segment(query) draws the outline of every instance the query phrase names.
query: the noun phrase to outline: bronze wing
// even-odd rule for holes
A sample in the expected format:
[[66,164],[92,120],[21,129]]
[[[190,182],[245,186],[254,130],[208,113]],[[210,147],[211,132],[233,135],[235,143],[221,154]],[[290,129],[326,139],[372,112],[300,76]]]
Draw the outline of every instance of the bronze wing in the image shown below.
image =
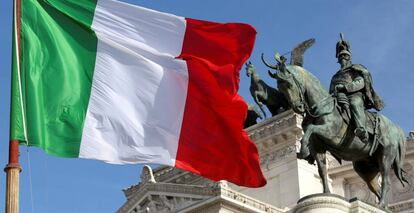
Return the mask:
[[311,38],[301,43],[294,48],[291,53],[291,60],[290,64],[292,65],[303,66],[304,58],[304,52],[315,43],[315,39],[313,38]]

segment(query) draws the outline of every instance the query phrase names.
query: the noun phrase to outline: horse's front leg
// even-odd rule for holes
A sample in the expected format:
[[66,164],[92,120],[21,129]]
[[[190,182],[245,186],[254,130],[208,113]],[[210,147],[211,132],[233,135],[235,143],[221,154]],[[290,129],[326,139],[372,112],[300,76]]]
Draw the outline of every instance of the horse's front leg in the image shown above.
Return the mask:
[[[301,153],[306,152],[310,153],[315,160],[317,164],[318,168],[318,172],[323,184],[323,192],[326,193],[330,193],[330,190],[328,184],[327,168],[326,163],[327,165],[326,156],[326,151],[321,145],[321,141],[314,141],[319,139],[318,138],[317,136],[321,136],[323,132],[327,131],[323,128],[324,126],[309,124],[305,129],[305,132],[303,137],[301,141]],[[304,157],[307,158],[309,157]]]
[[311,136],[314,132],[316,128],[316,126],[312,124],[309,124],[305,129],[304,134],[301,140],[301,146],[299,154],[296,156],[300,159],[307,159],[310,155],[309,144],[309,140]]
[[263,105],[264,105],[259,99],[259,91],[255,91],[254,94],[254,100],[259,107],[263,114],[264,118],[267,118],[267,115],[264,109],[263,110]]
[[312,155],[316,161],[319,175],[322,181],[323,187],[323,192],[326,193],[330,193],[330,190],[328,184],[327,168],[326,153],[325,151],[316,151],[312,149]]

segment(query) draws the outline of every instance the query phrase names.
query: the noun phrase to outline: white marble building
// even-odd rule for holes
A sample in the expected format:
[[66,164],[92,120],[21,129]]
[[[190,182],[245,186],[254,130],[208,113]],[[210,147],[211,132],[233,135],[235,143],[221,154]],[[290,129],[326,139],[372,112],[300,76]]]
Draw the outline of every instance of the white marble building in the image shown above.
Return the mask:
[[[330,186],[335,194],[345,197],[346,199],[335,196],[322,197],[310,196],[298,203],[299,199],[309,195],[323,192],[316,166],[296,158],[296,152],[299,147],[299,142],[303,133],[301,127],[302,118],[291,111],[287,111],[247,129],[248,134],[258,147],[263,172],[267,180],[267,185],[261,188],[252,188],[240,187],[225,181],[216,183],[188,172],[169,167],[158,167],[153,171],[148,167],[144,167],[141,176],[141,182],[123,190],[127,199],[125,203],[119,208],[118,213],[153,212],[265,212],[273,213],[296,212],[324,212],[382,212],[367,203],[375,203],[375,197],[369,190],[365,184],[352,169],[352,165],[348,161],[340,165],[333,159],[329,159],[329,168]],[[403,187],[394,176],[389,208],[394,212],[414,212],[414,185]],[[405,169],[408,173],[410,183],[414,183],[414,133],[412,132],[407,142],[406,162]]]

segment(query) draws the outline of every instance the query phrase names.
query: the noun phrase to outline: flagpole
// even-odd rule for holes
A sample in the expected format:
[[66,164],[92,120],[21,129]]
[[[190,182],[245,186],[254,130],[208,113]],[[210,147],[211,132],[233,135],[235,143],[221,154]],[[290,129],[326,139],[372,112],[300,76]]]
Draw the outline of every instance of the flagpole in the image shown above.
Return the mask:
[[5,212],[8,213],[18,213],[19,211],[19,176],[22,169],[19,163],[19,141],[17,140],[11,140],[9,144],[9,162],[6,166],[4,170],[6,173],[7,180],[6,181],[6,207]]
[[[9,143],[9,161],[4,170],[6,173],[6,198],[5,213],[19,213],[19,183],[20,173],[22,170],[21,166],[19,162],[19,140],[11,139]],[[21,4],[20,0],[13,0],[13,22],[14,38],[17,58],[18,74],[20,79],[19,57],[20,41],[18,32],[20,31],[20,19],[19,19],[21,11],[20,10]],[[25,129],[24,128],[25,135],[26,141],[27,139]],[[21,93],[21,86],[19,86],[20,91]],[[19,85],[21,83],[19,78]],[[21,94],[19,98],[22,98]],[[24,117],[23,120],[24,123]]]

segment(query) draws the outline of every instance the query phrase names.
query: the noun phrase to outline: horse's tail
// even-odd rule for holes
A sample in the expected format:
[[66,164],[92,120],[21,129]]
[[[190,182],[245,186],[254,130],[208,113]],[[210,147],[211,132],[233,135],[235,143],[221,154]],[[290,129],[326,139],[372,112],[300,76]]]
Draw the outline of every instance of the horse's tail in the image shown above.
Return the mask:
[[400,136],[398,139],[398,143],[397,154],[394,160],[393,167],[395,175],[397,176],[403,186],[405,186],[404,182],[405,184],[406,182],[409,186],[410,184],[406,177],[406,171],[404,171],[403,167],[404,163],[406,148],[406,140],[405,140],[403,131],[399,128]]

